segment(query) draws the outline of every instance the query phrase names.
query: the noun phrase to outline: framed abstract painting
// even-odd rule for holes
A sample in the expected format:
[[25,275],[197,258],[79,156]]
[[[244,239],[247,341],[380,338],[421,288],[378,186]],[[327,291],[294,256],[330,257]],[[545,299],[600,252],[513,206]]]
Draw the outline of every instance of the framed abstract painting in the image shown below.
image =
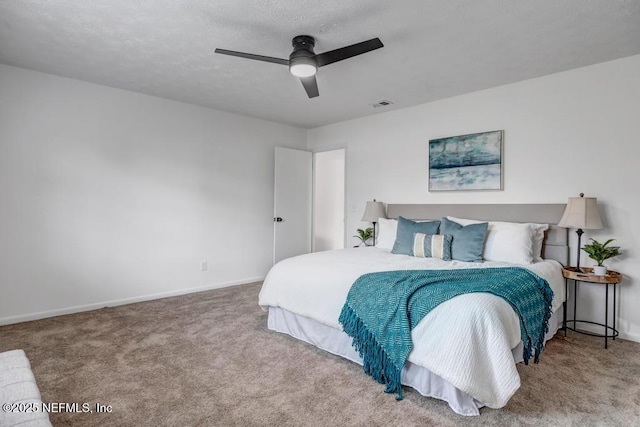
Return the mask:
[[503,131],[501,130],[429,140],[429,191],[459,191],[482,190],[503,190]]

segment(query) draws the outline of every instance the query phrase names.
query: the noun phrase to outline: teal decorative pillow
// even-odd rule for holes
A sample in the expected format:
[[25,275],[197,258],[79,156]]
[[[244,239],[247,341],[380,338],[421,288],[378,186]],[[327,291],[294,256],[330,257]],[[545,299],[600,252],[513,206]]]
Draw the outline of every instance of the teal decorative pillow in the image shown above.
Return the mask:
[[421,233],[414,233],[413,256],[417,257],[441,259],[447,261],[451,260],[452,235],[428,235]]
[[399,216],[396,237],[391,253],[398,254],[413,255],[412,249],[414,241],[414,233],[433,234],[437,234],[440,223],[440,221],[422,222],[415,222]]
[[483,248],[488,226],[488,222],[467,225],[463,226],[446,218],[442,218],[441,225],[441,234],[446,235],[450,235],[454,238],[452,240],[451,255],[452,259],[469,262],[483,262],[482,256]]

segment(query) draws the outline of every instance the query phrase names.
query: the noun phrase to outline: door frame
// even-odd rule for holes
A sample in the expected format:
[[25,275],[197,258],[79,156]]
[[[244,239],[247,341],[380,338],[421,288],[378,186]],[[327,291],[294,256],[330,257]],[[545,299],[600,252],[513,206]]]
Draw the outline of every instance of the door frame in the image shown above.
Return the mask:
[[346,247],[348,239],[347,234],[347,202],[348,194],[347,196],[348,182],[348,144],[338,144],[324,147],[312,151],[312,223],[311,230],[312,252],[315,252],[315,230],[316,208],[315,202],[316,190],[316,153],[320,153],[329,151],[344,150],[344,183],[343,220],[344,221],[343,234],[343,247]]

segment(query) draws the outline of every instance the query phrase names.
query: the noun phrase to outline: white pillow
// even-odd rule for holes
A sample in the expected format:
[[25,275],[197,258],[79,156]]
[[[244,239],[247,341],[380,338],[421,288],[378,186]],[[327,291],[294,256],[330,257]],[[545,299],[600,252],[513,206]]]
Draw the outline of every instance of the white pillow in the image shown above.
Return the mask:
[[[490,261],[495,261],[512,263],[517,264],[530,264],[534,262],[542,261],[541,254],[544,231],[549,228],[547,224],[522,223],[494,221],[489,221],[483,254],[484,259]],[[475,223],[484,222],[473,220],[451,217],[446,218],[450,220],[458,223],[464,226]]]
[[534,244],[533,248],[534,262],[543,262],[542,254],[542,250],[545,233],[549,228],[549,224],[542,224],[528,223],[533,228],[534,232]]
[[391,219],[379,218],[378,223],[378,230],[376,236],[376,247],[391,250],[393,247],[396,239],[397,227],[397,219]]

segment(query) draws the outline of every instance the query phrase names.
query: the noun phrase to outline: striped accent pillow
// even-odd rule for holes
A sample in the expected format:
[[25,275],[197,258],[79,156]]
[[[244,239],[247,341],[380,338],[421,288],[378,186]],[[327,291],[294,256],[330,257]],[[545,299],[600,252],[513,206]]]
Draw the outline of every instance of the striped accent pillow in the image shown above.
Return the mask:
[[441,259],[447,261],[451,260],[451,247],[453,236],[449,235],[434,235],[419,233],[414,233],[413,251],[412,255],[416,257],[431,258]]

